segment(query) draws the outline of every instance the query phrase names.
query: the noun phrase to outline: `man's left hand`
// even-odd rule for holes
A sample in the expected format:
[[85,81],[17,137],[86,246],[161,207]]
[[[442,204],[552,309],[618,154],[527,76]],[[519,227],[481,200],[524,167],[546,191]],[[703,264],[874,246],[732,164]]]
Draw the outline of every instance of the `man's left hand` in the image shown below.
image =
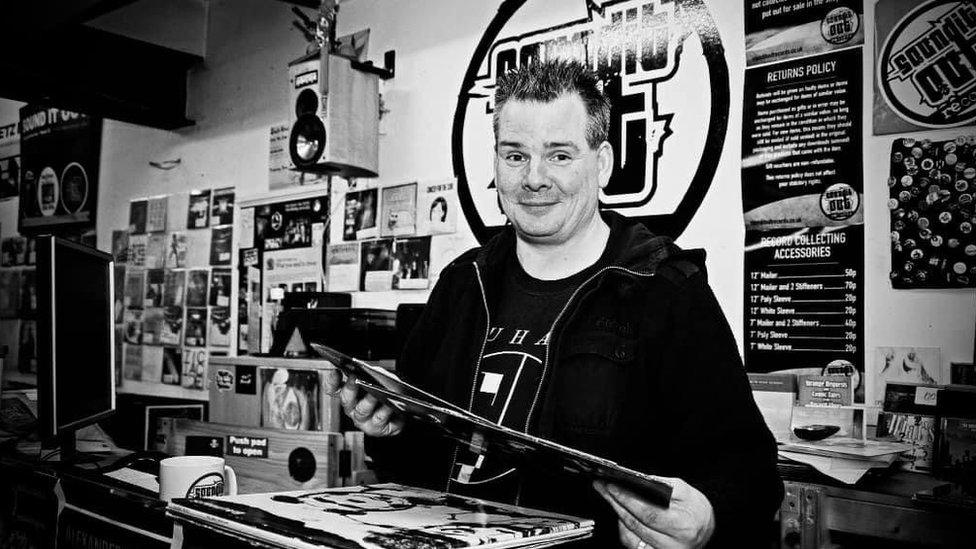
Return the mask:
[[704,494],[681,479],[658,477],[660,481],[669,484],[673,488],[670,506],[666,508],[647,502],[636,493],[617,484],[595,481],[594,488],[611,505],[618,516],[618,525],[621,544],[630,549],[644,549],[697,548],[705,545],[714,533],[715,521],[713,507]]

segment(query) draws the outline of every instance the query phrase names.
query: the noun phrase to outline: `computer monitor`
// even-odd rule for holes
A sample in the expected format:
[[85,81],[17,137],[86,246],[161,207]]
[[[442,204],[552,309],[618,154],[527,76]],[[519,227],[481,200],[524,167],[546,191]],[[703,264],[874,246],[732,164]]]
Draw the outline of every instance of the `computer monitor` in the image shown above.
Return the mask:
[[113,259],[111,255],[58,237],[42,236],[37,239],[36,279],[38,303],[37,323],[38,341],[38,404],[40,433],[43,439],[60,443],[62,461],[71,461],[75,449],[75,431],[114,413],[116,401],[115,387],[113,309]]

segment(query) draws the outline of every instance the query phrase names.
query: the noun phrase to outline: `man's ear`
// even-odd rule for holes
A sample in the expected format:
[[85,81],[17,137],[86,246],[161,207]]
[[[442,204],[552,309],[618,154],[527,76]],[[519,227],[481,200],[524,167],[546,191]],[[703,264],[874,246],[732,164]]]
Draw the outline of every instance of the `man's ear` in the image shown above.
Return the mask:
[[609,142],[605,141],[600,144],[597,150],[598,174],[599,188],[604,189],[608,184],[613,171],[614,163],[614,152],[612,147]]

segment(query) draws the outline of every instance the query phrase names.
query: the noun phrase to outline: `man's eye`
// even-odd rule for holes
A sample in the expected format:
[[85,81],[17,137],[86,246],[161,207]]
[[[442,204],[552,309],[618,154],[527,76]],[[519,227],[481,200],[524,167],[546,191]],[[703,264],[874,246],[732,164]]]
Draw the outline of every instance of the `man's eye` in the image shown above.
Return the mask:
[[572,160],[572,157],[566,153],[559,152],[551,155],[550,158],[553,162],[558,163],[566,163]]
[[504,158],[508,163],[512,164],[516,164],[521,163],[525,161],[525,155],[515,152],[511,152],[506,154]]

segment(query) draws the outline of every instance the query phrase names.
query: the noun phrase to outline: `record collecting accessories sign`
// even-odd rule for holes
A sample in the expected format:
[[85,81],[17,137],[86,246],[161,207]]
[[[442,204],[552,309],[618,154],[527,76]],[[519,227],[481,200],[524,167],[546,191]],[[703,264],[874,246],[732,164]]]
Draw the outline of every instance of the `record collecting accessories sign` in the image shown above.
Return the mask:
[[877,85],[886,105],[901,119],[915,126],[937,129],[973,123],[976,119],[976,4],[971,0],[932,0],[921,4],[909,11],[898,21],[887,35],[879,33],[878,40],[884,40],[877,63]]
[[711,15],[702,0],[511,0],[504,2],[480,40],[464,78],[455,115],[452,141],[454,170],[458,178],[460,202],[476,237],[483,242],[506,222],[497,202],[494,180],[493,98],[496,76],[523,64],[556,58],[581,60],[596,71],[612,103],[609,139],[615,154],[615,166],[608,186],[600,192],[601,207],[641,220],[657,233],[678,236],[692,219],[709,187],[723,149],[729,114],[729,81],[724,48]]

